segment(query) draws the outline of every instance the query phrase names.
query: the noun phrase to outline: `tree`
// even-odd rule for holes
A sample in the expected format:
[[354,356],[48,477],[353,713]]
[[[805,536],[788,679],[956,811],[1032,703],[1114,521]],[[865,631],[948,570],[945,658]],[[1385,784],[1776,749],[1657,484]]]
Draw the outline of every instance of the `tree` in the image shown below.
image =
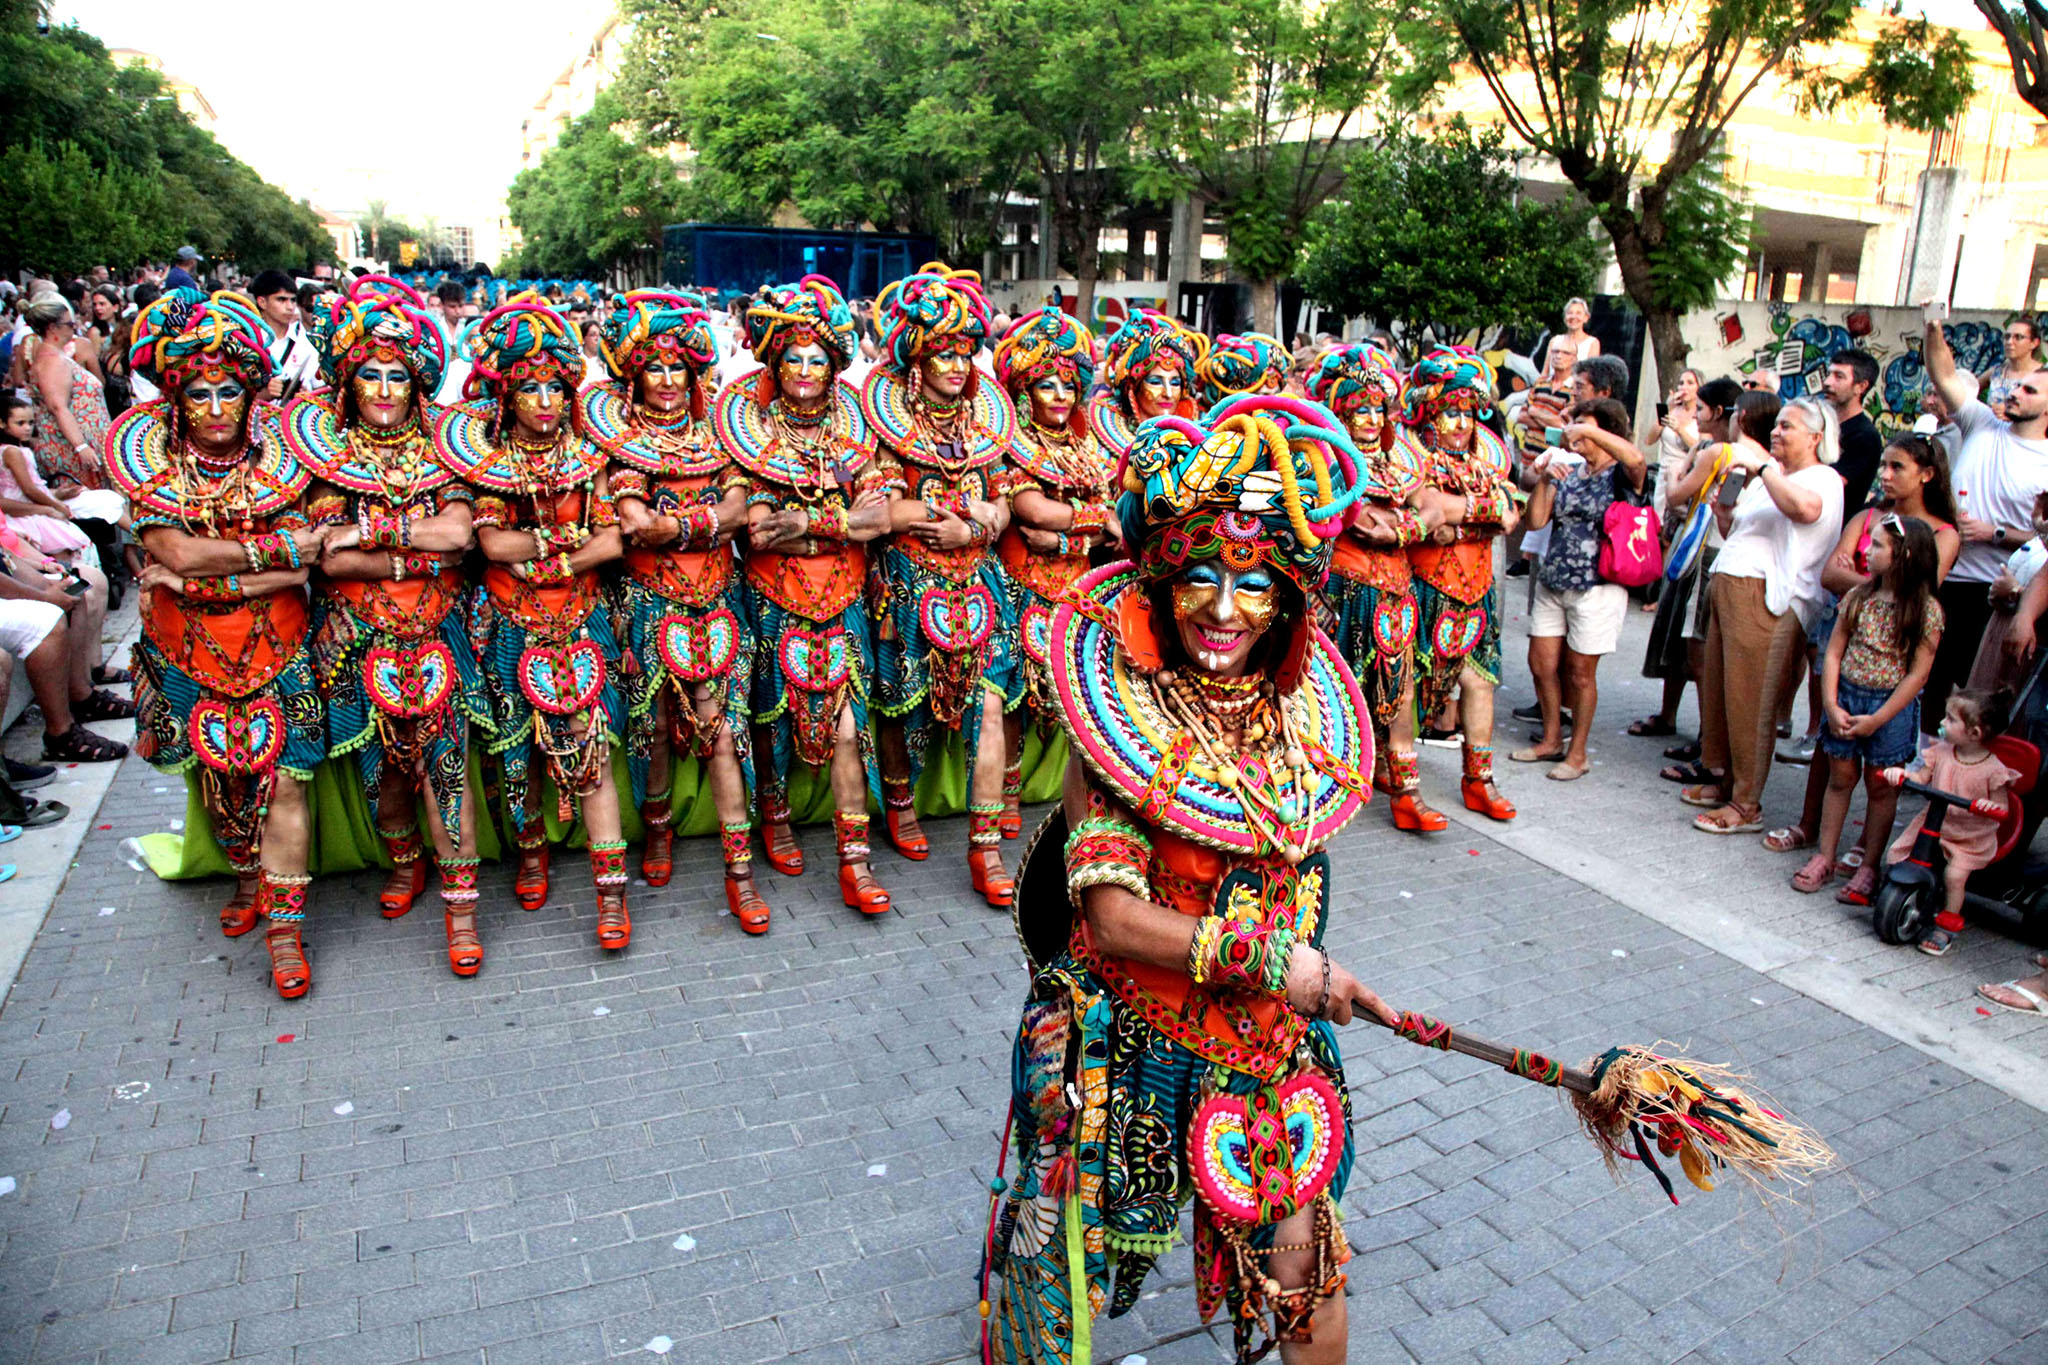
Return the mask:
[[2016,90],[2020,97],[2044,116],[2048,116],[2048,6],[2041,0],[1975,0],[1976,7],[2003,39],[2012,60]]
[[1443,341],[1487,325],[1535,326],[1553,312],[1560,297],[1590,292],[1603,251],[1591,232],[1591,211],[1575,199],[1554,206],[1524,197],[1500,128],[1477,135],[1459,119],[1433,140],[1396,127],[1353,154],[1346,169],[1343,195],[1313,216],[1296,281],[1309,296],[1341,313],[1431,330]]
[[664,154],[623,135],[624,113],[620,102],[608,92],[599,96],[592,109],[574,121],[536,165],[519,173],[507,194],[507,210],[525,242],[520,265],[529,274],[601,277],[635,252],[660,246],[663,226],[689,217],[689,187],[680,180],[674,163]]
[[1260,327],[1272,325],[1279,282],[1293,270],[1309,218],[1333,191],[1360,115],[1405,58],[1396,36],[1418,8],[1404,0],[1352,0],[1338,4],[1293,0],[1226,0],[1205,7],[1211,25],[1235,60],[1183,73],[1180,85],[1158,87],[1149,124],[1150,168],[1139,187],[1158,197],[1193,189],[1212,201],[1227,223],[1230,265],[1252,284],[1253,315]]
[[[1418,98],[1464,61],[1476,69],[1513,132],[1541,154],[1554,159],[1565,179],[1587,200],[1609,237],[1626,293],[1644,315],[1664,386],[1673,383],[1688,354],[1679,326],[1687,301],[1672,293],[1696,258],[1729,256],[1727,197],[1703,171],[1737,109],[1765,80],[1782,71],[1793,81],[1811,83],[1826,76],[1808,62],[1808,51],[1849,31],[1856,0],[1443,0],[1430,17],[1404,28],[1403,37],[1417,61],[1402,83],[1404,95]],[[1882,103],[1888,118],[1914,117],[1897,84],[1873,80],[1859,92]],[[1666,140],[1660,160],[1651,150]]]
[[21,0],[0,0],[0,130],[5,192],[0,194],[0,265],[71,273],[93,264],[127,264],[146,257],[165,258],[181,243],[192,242],[210,259],[231,261],[251,272],[272,265],[301,269],[331,258],[331,242],[310,207],[292,200],[222,148],[214,137],[191,123],[157,73],[142,67],[117,68],[98,40],[72,26],[41,31],[37,6]]
[[1099,236],[1107,222],[1132,202],[1132,166],[1157,91],[1190,89],[1231,63],[1211,4],[1181,0],[1103,6],[1093,0],[969,0],[962,8],[981,86],[993,98],[996,116],[1026,133],[1023,140],[1064,257],[1071,260],[1077,281],[1075,315],[1090,318],[1100,269]]

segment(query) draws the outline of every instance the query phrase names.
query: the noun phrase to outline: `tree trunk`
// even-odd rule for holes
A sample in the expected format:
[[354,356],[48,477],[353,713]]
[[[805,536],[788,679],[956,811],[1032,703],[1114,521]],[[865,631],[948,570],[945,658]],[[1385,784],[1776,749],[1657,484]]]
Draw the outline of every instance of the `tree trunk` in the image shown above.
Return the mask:
[[1270,279],[1250,281],[1250,315],[1244,330],[1277,335],[1277,310],[1279,281]]
[[1663,302],[1658,294],[1648,258],[1641,223],[1633,213],[1602,216],[1603,225],[1608,231],[1622,277],[1624,291],[1643,315],[1657,365],[1660,398],[1668,395],[1689,356],[1689,348],[1682,335],[1683,312]]
[[1100,268],[1099,227],[1092,215],[1080,214],[1072,229],[1077,281],[1073,317],[1084,326],[1093,327],[1093,310]]

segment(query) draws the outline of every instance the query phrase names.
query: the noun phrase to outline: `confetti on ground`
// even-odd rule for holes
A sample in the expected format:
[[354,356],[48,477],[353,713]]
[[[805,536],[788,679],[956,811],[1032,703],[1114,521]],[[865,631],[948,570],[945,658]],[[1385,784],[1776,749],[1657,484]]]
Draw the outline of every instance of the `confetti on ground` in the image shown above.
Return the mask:
[[875,1164],[869,1166],[866,1173],[870,1177],[878,1178],[886,1175],[887,1168],[885,1164]]
[[184,828],[184,822],[180,819],[175,819],[170,822],[169,828],[174,832],[181,832]]
[[1991,1015],[1991,1011],[1985,1007],[1979,1006],[1976,1011],[1980,1015],[1988,1017]]
[[14,1192],[17,1186],[15,1178],[10,1176],[0,1176],[0,1196]]
[[672,1348],[674,1343],[671,1338],[665,1335],[657,1335],[649,1340],[645,1345],[644,1349],[648,1352],[658,1355],[666,1355]]
[[169,788],[166,786],[155,786],[152,791],[159,794],[168,792]]
[[1480,856],[1480,851],[1474,847],[1473,849],[1468,849],[1469,856]]
[[608,1016],[611,1012],[608,1007],[600,1005],[591,1011],[593,1017],[603,1017]]
[[1122,1361],[1122,1365],[1147,1365],[1147,1357],[1141,1354],[1133,1353],[1124,1357]]
[[1619,959],[1628,957],[1629,953],[1623,949],[1617,948],[1612,950],[1610,955],[1615,958]]
[[1412,899],[1414,893],[1404,890],[1398,893],[1401,899]]
[[1764,1006],[1766,1003],[1763,999],[1755,997],[1750,997],[1750,1003],[1760,1006]]
[[50,1127],[54,1130],[61,1131],[68,1127],[73,1116],[67,1107],[59,1110],[50,1120]]
[[338,1116],[342,1116],[346,1117],[354,1112],[353,1102],[345,1101],[333,1107],[332,1112]]
[[110,831],[115,827],[110,823],[102,823],[97,826],[97,829],[103,831]]
[[290,1033],[277,1035],[276,1042],[280,1044],[288,1044],[295,1041],[297,1035]]
[[101,917],[111,916],[117,912],[117,908],[112,906],[107,906],[99,908],[98,915]]
[[147,1081],[138,1080],[123,1083],[115,1087],[112,1093],[116,1098],[128,1101],[138,1100],[151,1091],[151,1084]]
[[686,1232],[678,1236],[672,1244],[673,1249],[684,1252],[692,1251],[697,1244],[695,1239]]

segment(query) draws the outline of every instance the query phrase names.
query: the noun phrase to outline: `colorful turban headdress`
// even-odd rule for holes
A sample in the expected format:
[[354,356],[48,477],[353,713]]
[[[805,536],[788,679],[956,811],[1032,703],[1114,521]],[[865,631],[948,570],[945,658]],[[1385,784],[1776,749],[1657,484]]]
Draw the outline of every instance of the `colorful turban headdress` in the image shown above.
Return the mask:
[[1196,363],[1196,375],[1204,386],[1206,401],[1213,405],[1235,395],[1256,392],[1269,378],[1284,380],[1289,354],[1278,338],[1252,332],[1242,336],[1218,336]]
[[464,397],[503,396],[534,375],[561,376],[573,386],[582,378],[585,362],[578,337],[565,317],[547,304],[537,292],[529,290],[517,295],[470,324],[461,338],[460,352],[473,365],[464,387]]
[[[1084,400],[1092,384],[1094,369],[1093,340],[1089,331],[1058,307],[1047,306],[1021,316],[1005,333],[994,348],[994,369],[1000,383],[1015,399],[1020,418],[1028,413],[1027,389],[1049,375],[1059,374],[1075,385],[1077,398]],[[1088,422],[1085,401],[1077,401],[1069,417],[1069,425],[1077,436],[1086,434]]]
[[1357,343],[1336,348],[1325,353],[1310,374],[1307,387],[1313,398],[1340,416],[1355,410],[1369,393],[1376,393],[1390,416],[1399,410],[1406,386],[1396,361],[1382,349],[1369,343]]
[[1495,400],[1495,370],[1479,353],[1467,347],[1439,347],[1422,356],[1413,368],[1408,380],[1403,419],[1410,426],[1425,426],[1433,422],[1438,414],[1448,409],[1470,410],[1480,419],[1491,415]]
[[1337,418],[1322,405],[1283,395],[1240,395],[1215,408],[1201,423],[1167,415],[1143,422],[1123,459],[1120,523],[1139,530],[1138,571],[1148,582],[1165,579],[1213,557],[1242,572],[1262,563],[1293,581],[1307,595],[1319,589],[1326,578],[1333,540],[1342,532],[1346,513],[1364,489],[1362,459]]
[[899,375],[909,376],[921,357],[947,344],[970,354],[989,336],[992,313],[977,272],[952,270],[941,263],[933,262],[921,266],[917,273],[884,287],[876,301],[877,314],[886,328],[882,343],[886,363]]
[[1191,382],[1196,378],[1196,366],[1208,346],[1205,338],[1153,309],[1137,309],[1106,339],[1104,360],[1105,380],[1128,415],[1136,417],[1128,399],[1128,390],[1158,365],[1171,364]]
[[628,384],[657,357],[683,364],[700,376],[717,364],[716,339],[702,298],[694,293],[653,290],[636,290],[610,295],[600,328],[601,348],[606,367],[613,380]]
[[856,353],[856,332],[851,310],[837,286],[824,276],[807,275],[795,285],[776,287],[767,297],[748,306],[745,316],[750,349],[757,360],[768,367],[770,381],[779,356],[792,346],[816,343],[825,349],[836,373],[851,363]]
[[330,384],[341,385],[363,363],[373,357],[403,362],[426,398],[437,390],[447,365],[448,342],[440,321],[419,292],[396,280],[379,274],[357,277],[334,301],[315,333],[323,373]]
[[267,349],[273,336],[249,297],[226,290],[208,296],[188,287],[171,290],[139,312],[133,325],[130,358],[132,367],[160,390],[178,390],[208,366],[219,367],[251,389],[267,384],[274,368]]

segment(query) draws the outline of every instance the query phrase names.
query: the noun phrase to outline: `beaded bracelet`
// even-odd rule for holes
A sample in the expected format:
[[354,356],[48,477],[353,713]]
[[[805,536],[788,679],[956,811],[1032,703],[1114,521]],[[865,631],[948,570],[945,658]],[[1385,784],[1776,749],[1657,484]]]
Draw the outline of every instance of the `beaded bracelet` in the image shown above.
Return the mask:
[[391,567],[391,576],[393,582],[403,582],[408,575],[407,557],[394,553],[389,553],[388,557]]
[[1106,508],[1090,504],[1075,504],[1072,509],[1072,520],[1071,529],[1074,533],[1085,535],[1098,533],[1106,529],[1107,519]]
[[1288,960],[1296,938],[1292,929],[1230,920],[1220,916],[1205,916],[1190,951],[1190,977],[1196,984],[1232,988],[1279,998],[1284,995]]
[[402,559],[407,575],[417,577],[438,577],[444,570],[443,562],[437,554],[407,554],[396,558]]
[[1133,824],[1116,816],[1090,815],[1076,824],[1064,848],[1070,898],[1078,905],[1081,893],[1090,887],[1104,885],[1121,887],[1140,897],[1150,896],[1149,869],[1152,853],[1151,844]]
[[645,501],[649,498],[649,480],[644,471],[629,469],[615,469],[610,476],[610,488],[614,498],[632,497]]
[[200,601],[223,602],[240,601],[243,596],[240,575],[231,575],[220,577],[190,578],[185,579],[184,594],[187,598]]
[[1057,537],[1057,543],[1056,554],[1061,558],[1069,557],[1071,553],[1068,534],[1060,533]]
[[824,504],[808,512],[808,534],[814,537],[821,536],[843,540],[848,538],[850,529],[848,510],[842,505]]

